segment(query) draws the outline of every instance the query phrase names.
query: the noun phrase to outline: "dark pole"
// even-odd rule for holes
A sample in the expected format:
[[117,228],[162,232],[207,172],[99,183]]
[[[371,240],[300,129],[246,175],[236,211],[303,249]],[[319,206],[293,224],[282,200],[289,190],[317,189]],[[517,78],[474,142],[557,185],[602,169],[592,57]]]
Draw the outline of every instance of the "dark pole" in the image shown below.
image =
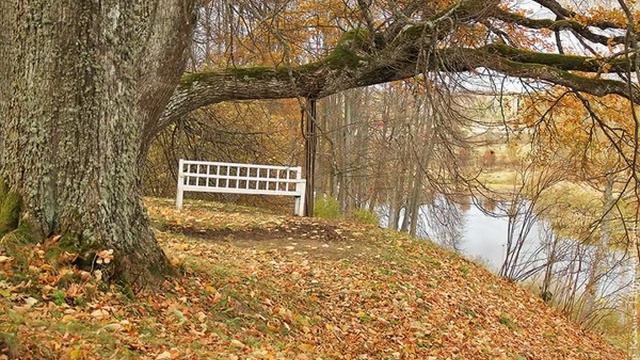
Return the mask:
[[317,147],[316,120],[316,99],[307,98],[306,118],[304,135],[305,141],[305,150],[304,173],[306,181],[305,216],[313,217],[314,201],[315,167]]

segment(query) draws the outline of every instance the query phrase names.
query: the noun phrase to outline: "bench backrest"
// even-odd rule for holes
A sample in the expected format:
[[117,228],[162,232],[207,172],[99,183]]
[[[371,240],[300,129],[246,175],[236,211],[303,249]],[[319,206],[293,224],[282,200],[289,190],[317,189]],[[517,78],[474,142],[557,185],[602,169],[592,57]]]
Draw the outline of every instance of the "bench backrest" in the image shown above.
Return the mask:
[[196,192],[227,193],[266,195],[280,195],[296,197],[296,213],[301,214],[305,190],[305,181],[302,177],[302,168],[298,167],[232,163],[180,160],[178,172],[177,207],[182,208],[183,191]]

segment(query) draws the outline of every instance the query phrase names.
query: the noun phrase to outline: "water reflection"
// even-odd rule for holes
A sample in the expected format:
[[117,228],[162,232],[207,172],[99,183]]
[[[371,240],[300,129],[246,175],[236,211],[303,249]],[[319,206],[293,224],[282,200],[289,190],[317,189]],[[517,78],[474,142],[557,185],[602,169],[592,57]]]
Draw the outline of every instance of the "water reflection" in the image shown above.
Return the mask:
[[[471,206],[464,214],[462,237],[460,247],[462,253],[471,258],[479,260],[489,266],[490,269],[496,272],[499,271],[503,261],[507,239],[507,235],[508,221],[506,217],[494,217],[488,215],[475,206]],[[534,225],[536,227],[531,231],[527,238],[529,243],[536,242],[540,239],[533,239],[538,231],[538,225]],[[488,209],[495,210],[495,203],[493,203],[493,207]]]
[[[453,249],[468,258],[484,265],[493,272],[499,274],[504,261],[509,230],[520,234],[519,223],[511,221],[511,229],[507,212],[514,208],[505,203],[486,199],[481,200],[481,205],[469,199],[456,198],[454,202],[444,197],[438,197],[428,205],[421,206],[417,236],[433,240],[445,247]],[[575,290],[581,291],[589,279],[589,269],[594,257],[595,247],[570,239],[558,237],[548,225],[534,218],[526,226],[531,228],[522,232],[523,244],[520,255],[514,265],[513,279],[533,281],[544,291],[552,291],[557,299],[576,296]],[[622,295],[628,291],[631,278],[630,260],[627,254],[621,251],[610,250],[601,268],[610,269],[598,280],[599,296],[603,297]],[[388,227],[388,210],[381,209],[382,226]],[[399,222],[402,223],[404,214],[401,210]],[[517,208],[527,207],[527,202]],[[572,298],[571,302],[577,301]]]

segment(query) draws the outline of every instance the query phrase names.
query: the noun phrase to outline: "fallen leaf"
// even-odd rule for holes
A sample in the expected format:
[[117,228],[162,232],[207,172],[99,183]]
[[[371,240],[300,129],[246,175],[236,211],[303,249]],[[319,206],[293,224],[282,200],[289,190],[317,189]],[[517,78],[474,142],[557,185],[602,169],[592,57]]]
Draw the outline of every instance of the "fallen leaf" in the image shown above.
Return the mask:
[[25,304],[26,302],[27,306],[32,307],[39,302],[38,301],[38,300],[32,297],[29,297],[25,299]]
[[168,360],[172,359],[172,356],[170,352],[168,351],[166,351],[156,356],[156,360]]

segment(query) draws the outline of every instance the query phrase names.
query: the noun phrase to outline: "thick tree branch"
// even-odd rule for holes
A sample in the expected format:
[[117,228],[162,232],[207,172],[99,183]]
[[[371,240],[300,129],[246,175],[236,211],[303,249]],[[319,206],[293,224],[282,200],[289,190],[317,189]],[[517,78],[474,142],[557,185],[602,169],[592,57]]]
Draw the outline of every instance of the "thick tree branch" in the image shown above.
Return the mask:
[[[582,17],[575,12],[564,7],[556,0],[533,0],[537,3],[548,9],[561,19],[574,19]],[[596,27],[604,30],[609,29],[620,29],[624,30],[625,26],[612,21],[604,20],[595,20],[587,18],[586,25]]]
[[565,30],[572,30],[577,34],[594,43],[598,43],[603,45],[618,44],[622,44],[625,40],[625,36],[612,36],[610,37],[595,33],[590,30],[588,26],[572,19],[563,18],[559,20],[545,19],[533,19],[517,14],[511,13],[497,8],[494,18],[508,23],[512,23],[532,29],[546,29],[554,31]]
[[[291,68],[282,67],[277,69],[261,67],[244,68],[189,74],[185,75],[158,125],[159,129],[200,107],[231,100],[278,99],[300,97],[322,97],[351,88],[376,84],[413,77],[418,73],[416,66],[416,55],[404,55],[385,61],[374,61],[363,59],[353,59],[340,64],[335,59]],[[600,73],[606,65],[612,71],[623,71],[628,64],[623,60],[608,61],[589,57],[533,52],[502,45],[491,45],[479,49],[465,48],[439,50],[436,54],[438,61],[431,61],[433,70],[454,72],[471,71],[477,68],[488,68],[510,76],[543,80],[595,95],[616,94],[637,100],[637,94],[629,95],[626,84],[622,81],[592,78],[569,72]],[[436,68],[436,64],[444,64],[445,68]]]
[[513,58],[512,59],[482,51],[467,49],[470,52],[476,51],[475,60],[465,60],[469,67],[469,70],[482,67],[490,69],[509,76],[544,81],[553,84],[563,86],[582,92],[597,96],[618,95],[629,99],[636,103],[640,104],[640,94],[637,89],[632,89],[630,93],[628,85],[622,81],[590,77],[576,74],[569,71],[570,70],[586,71],[580,69],[580,66],[569,66],[576,63],[569,62],[559,65],[548,61],[547,64],[531,62],[520,62]]

